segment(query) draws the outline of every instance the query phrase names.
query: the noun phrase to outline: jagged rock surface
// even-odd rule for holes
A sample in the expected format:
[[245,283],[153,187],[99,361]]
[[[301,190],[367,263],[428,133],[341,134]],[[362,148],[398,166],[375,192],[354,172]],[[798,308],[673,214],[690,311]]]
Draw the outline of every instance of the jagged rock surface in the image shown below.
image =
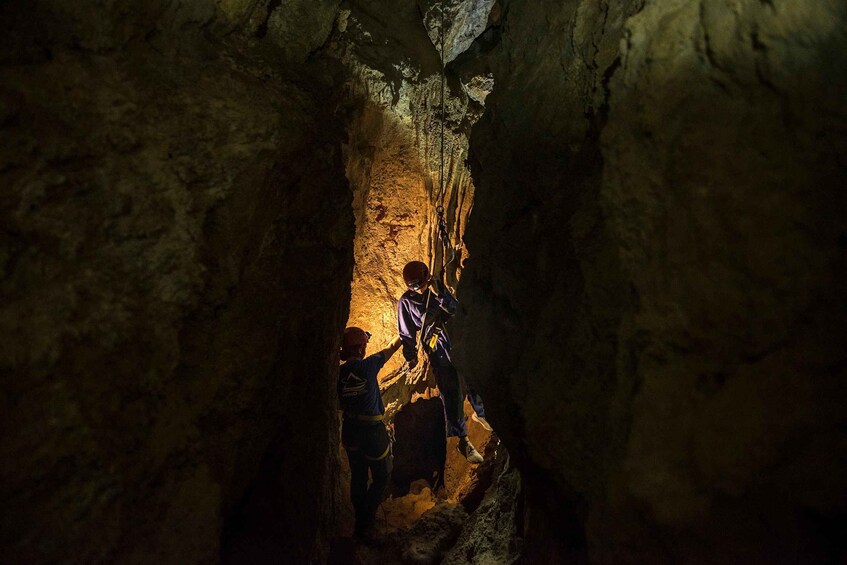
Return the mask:
[[280,79],[281,69],[261,61],[286,55],[266,41],[256,53],[237,29],[224,46],[221,29],[230,29],[229,12],[218,13],[210,2],[146,2],[144,7],[105,2],[4,2],[0,9],[2,60],[0,72],[0,181],[4,188],[0,250],[0,330],[1,496],[5,509],[0,526],[0,560],[4,563],[214,563],[248,534],[238,522],[238,511],[266,494],[279,501],[268,516],[280,550],[299,561],[320,555],[333,522],[333,485],[338,481],[329,455],[337,450],[334,387],[338,334],[346,316],[352,258],[353,220],[341,152],[342,130],[304,70],[297,86]]
[[485,31],[489,24],[491,14],[498,0],[418,0],[420,11],[423,15],[423,21],[431,41],[440,54],[443,42],[444,51],[443,58],[446,63],[450,63],[467,50],[476,39]]
[[445,551],[452,546],[458,536],[467,517],[467,513],[461,505],[448,504],[444,503],[436,506],[424,513],[420,520],[402,536],[404,542],[401,557],[401,563],[412,565],[433,565],[441,562]]
[[[490,58],[496,86],[470,142],[477,197],[466,235],[472,258],[460,282],[463,339],[456,349],[463,371],[485,396],[491,420],[532,485],[556,485],[528,490],[528,559],[590,558],[593,563],[729,563],[834,562],[843,557],[839,521],[847,506],[843,470],[847,454],[843,432],[845,393],[844,196],[845,162],[845,7],[837,2],[609,1],[586,0],[564,4],[505,2],[501,42]],[[564,512],[566,548],[544,547],[537,528],[556,507]]]
[[507,565],[519,562],[521,549],[519,525],[522,520],[520,502],[522,496],[520,475],[506,456],[501,459],[494,470],[496,477],[478,508],[469,516],[456,543],[445,555],[442,564],[447,565]]

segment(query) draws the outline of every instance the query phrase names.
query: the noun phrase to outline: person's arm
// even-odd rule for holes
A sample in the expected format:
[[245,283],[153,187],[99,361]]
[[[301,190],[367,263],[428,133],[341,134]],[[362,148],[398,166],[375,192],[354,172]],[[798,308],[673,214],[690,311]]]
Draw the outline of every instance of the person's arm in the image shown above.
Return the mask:
[[386,363],[400,347],[403,343],[399,336],[393,339],[388,345],[385,349],[381,350],[379,353],[383,355]]
[[398,319],[398,332],[403,348],[403,354],[406,361],[413,363],[417,363],[417,351],[416,336],[418,329],[414,322],[405,300],[401,298],[397,305]]
[[442,310],[449,316],[454,315],[458,306],[458,302],[446,288],[446,285],[441,284],[433,278],[430,282],[434,296]]

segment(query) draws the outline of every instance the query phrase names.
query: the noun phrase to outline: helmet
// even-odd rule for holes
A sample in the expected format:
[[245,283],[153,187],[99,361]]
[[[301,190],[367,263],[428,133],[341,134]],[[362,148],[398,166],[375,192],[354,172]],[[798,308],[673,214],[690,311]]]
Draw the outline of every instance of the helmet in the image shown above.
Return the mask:
[[406,286],[411,290],[419,290],[427,285],[430,279],[429,270],[425,263],[418,261],[414,261],[407,263],[403,270],[403,276]]
[[350,327],[345,329],[342,340],[342,346],[340,354],[342,360],[346,360],[349,356],[362,346],[367,344],[371,336],[371,334],[357,327]]

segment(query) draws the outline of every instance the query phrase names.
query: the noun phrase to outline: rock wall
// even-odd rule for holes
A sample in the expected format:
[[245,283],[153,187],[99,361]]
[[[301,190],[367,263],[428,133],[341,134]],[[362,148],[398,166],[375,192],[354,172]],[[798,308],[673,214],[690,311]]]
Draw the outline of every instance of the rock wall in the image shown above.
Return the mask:
[[[46,0],[38,3],[4,2],[0,9],[0,162],[2,233],[0,240],[0,419],[0,495],[5,509],[0,526],[0,560],[4,563],[215,563],[223,555],[239,563],[258,534],[296,561],[320,556],[333,523],[333,454],[338,447],[334,391],[336,338],[347,316],[354,226],[341,151],[343,131],[311,70],[297,65],[330,31],[335,10],[314,11],[300,50],[273,41],[293,31],[273,2],[148,1],[144,6],[88,1],[70,4]],[[268,508],[261,533],[242,517],[262,499],[285,502]]]
[[[350,74],[344,93],[349,141],[346,147],[347,171],[352,185],[357,226],[353,288],[349,325],[365,327],[375,335],[372,342],[381,346],[397,335],[396,302],[405,290],[401,271],[408,261],[421,260],[431,265],[441,260],[441,250],[436,231],[436,207],[442,202],[447,210],[448,231],[458,247],[473,198],[473,187],[466,163],[468,131],[482,108],[470,100],[454,77],[445,87],[445,187],[442,195],[440,179],[441,127],[441,88],[439,55],[415,0],[403,0],[387,11],[383,2],[356,2],[344,11],[324,52],[341,61]],[[400,355],[392,361],[384,375],[403,364]],[[449,269],[451,282],[456,284],[458,261]],[[456,26],[456,30],[472,35],[475,31]],[[455,10],[467,9],[458,1]]]
[[[844,198],[847,103],[845,7],[839,2],[582,0],[562,4],[504,2],[499,44],[487,55],[496,85],[470,141],[476,197],[465,238],[472,255],[460,283],[461,319],[460,368],[485,396],[490,418],[527,479],[526,558],[543,562],[566,557],[601,563],[740,563],[835,562],[843,558],[845,435],[845,263]],[[550,544],[556,522],[564,544]]]

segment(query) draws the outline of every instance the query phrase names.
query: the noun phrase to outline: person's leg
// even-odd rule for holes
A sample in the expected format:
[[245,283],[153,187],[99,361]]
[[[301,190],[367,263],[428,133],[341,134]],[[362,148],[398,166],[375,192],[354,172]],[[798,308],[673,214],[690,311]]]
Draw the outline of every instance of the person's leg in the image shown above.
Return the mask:
[[377,510],[387,494],[391,473],[393,466],[393,457],[390,453],[385,457],[378,461],[369,461],[369,465],[371,472],[372,481],[366,495],[363,512],[366,528],[371,527],[375,521]]
[[353,451],[347,450],[351,471],[350,489],[351,493],[351,500],[355,511],[356,533],[360,532],[367,524],[367,503],[368,481],[368,463],[361,451],[357,449]]
[[459,440],[457,447],[458,451],[472,464],[480,464],[485,460],[476,450],[467,437],[467,425],[463,407],[464,397],[459,379],[458,373],[450,360],[447,351],[442,356],[437,349],[430,357],[445,412],[447,432],[447,438],[457,436]]
[[432,355],[430,359],[441,399],[444,405],[447,433],[447,437],[462,437],[467,436],[467,427],[463,407],[463,396],[456,369],[447,359],[439,357],[437,353]]
[[391,451],[390,440],[384,425],[379,424],[370,427],[367,433],[367,440],[364,444],[364,457],[371,472],[372,481],[365,496],[362,513],[362,533],[366,532],[374,525],[377,509],[387,493],[393,464],[393,457]]
[[480,418],[485,418],[485,410],[482,398],[474,389],[468,388],[467,392],[467,396],[468,400],[472,407],[476,415]]
[[357,533],[364,515],[366,496],[368,488],[368,462],[365,458],[360,441],[357,424],[344,421],[342,432],[342,442],[345,448],[351,470],[350,487],[350,494],[355,513],[356,531]]
[[468,389],[467,394],[468,400],[474,411],[470,417],[488,432],[493,432],[493,429],[487,420],[485,414],[485,410],[481,396],[472,389]]

